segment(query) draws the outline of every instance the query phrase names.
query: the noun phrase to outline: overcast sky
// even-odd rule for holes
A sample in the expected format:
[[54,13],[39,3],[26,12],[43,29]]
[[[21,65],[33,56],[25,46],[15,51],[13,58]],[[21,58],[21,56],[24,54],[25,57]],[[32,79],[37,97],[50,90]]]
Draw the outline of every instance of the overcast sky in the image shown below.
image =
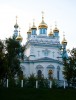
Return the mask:
[[63,31],[65,34],[65,36],[68,42],[67,48],[71,48],[76,47],[76,29],[75,31],[76,27],[76,0],[0,0],[0,39],[4,39],[12,36],[13,34],[15,21],[16,21],[15,17],[18,16],[18,23],[21,29],[21,34],[23,38],[23,42],[25,45],[26,39],[26,34],[27,36],[26,31],[27,33],[29,26],[29,24],[30,22],[32,26],[33,20],[34,18],[35,20],[35,24],[38,28],[38,26],[41,21],[42,16],[41,12],[44,11],[44,19],[48,26],[48,32],[50,31],[50,27],[51,25],[53,29],[55,25],[55,20],[57,23],[58,28],[60,31],[60,41],[62,41],[63,35]]

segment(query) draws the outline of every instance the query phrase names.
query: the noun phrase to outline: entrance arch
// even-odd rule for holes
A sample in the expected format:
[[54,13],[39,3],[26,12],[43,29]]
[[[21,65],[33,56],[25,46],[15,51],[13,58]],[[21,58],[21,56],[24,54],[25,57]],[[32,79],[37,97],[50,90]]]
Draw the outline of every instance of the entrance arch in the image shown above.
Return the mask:
[[36,68],[37,77],[42,77],[43,75],[43,69],[44,69],[42,65],[37,65]]
[[54,66],[50,64],[50,65],[47,66],[47,75],[48,79],[53,79],[53,76],[55,67]]
[[48,78],[51,79],[53,78],[52,73],[53,75],[53,71],[50,69],[48,72]]
[[42,71],[40,70],[38,70],[37,74],[38,78],[41,78],[42,76]]

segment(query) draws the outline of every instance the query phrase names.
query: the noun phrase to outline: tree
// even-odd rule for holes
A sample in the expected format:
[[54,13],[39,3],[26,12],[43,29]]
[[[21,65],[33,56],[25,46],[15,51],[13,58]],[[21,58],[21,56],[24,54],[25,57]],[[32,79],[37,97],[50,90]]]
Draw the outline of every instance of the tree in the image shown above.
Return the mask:
[[71,82],[73,86],[74,84],[75,86],[76,80],[76,49],[74,48],[71,50],[69,50],[70,57],[69,55],[68,59],[64,58],[63,61],[64,65],[63,70],[64,78],[67,80],[68,84],[69,87]]
[[1,39],[0,42],[0,85],[4,85],[7,71],[8,71],[7,64],[7,60],[6,60],[4,48],[6,47],[4,47],[4,43]]
[[4,45],[2,41],[0,39],[0,78],[1,80],[4,76],[5,78],[5,76],[7,69],[7,63],[6,65],[7,62],[6,61],[4,49]]
[[6,56],[8,67],[8,71],[7,75],[10,77],[14,78],[16,76],[14,75],[19,75],[19,74],[21,71],[20,63],[20,59],[23,59],[24,46],[23,48],[18,41],[14,39],[10,38],[8,39],[6,39],[5,44],[6,49],[5,47],[6,51]]

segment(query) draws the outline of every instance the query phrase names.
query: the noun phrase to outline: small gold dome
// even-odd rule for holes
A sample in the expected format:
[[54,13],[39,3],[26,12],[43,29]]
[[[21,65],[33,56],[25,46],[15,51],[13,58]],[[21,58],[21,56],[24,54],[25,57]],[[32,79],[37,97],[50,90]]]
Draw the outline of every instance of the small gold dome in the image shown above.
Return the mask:
[[27,32],[27,34],[31,34],[31,30],[30,28]]
[[59,33],[59,29],[57,28],[57,24],[55,20],[55,27],[53,31],[53,33]]
[[28,29],[27,34],[31,34],[31,28],[29,24],[29,31]]
[[62,42],[62,44],[67,44],[67,39],[66,41],[65,37],[64,35]]
[[56,32],[59,33],[59,30],[56,26],[53,31],[55,34]]
[[51,27],[49,34],[47,35],[52,36],[53,36],[52,28]]
[[48,28],[47,24],[44,22],[44,18],[43,13],[42,11],[42,21],[39,25],[38,27],[39,29],[44,28]]
[[36,29],[38,28],[34,25],[30,28],[32,29]]
[[20,41],[24,40],[23,39],[20,34],[20,30],[19,33],[19,34],[16,38],[16,40]]
[[37,27],[35,25],[34,18],[33,20],[33,27],[32,25],[31,29],[37,29]]
[[53,32],[52,31],[47,35],[52,36],[53,36]]

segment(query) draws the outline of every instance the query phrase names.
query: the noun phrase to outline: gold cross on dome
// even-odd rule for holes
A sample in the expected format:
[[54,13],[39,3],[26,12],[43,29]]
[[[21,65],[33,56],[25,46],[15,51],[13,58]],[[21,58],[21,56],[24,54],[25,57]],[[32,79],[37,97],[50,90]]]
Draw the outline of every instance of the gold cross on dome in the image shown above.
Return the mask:
[[57,22],[55,20],[55,27],[57,27]]
[[50,29],[52,32],[52,26],[51,24]]
[[42,15],[43,17],[44,13],[42,10]]
[[42,10],[42,20],[44,20],[44,12]]
[[33,19],[33,27],[35,24],[35,19]]
[[65,37],[65,32],[63,32],[63,37]]

